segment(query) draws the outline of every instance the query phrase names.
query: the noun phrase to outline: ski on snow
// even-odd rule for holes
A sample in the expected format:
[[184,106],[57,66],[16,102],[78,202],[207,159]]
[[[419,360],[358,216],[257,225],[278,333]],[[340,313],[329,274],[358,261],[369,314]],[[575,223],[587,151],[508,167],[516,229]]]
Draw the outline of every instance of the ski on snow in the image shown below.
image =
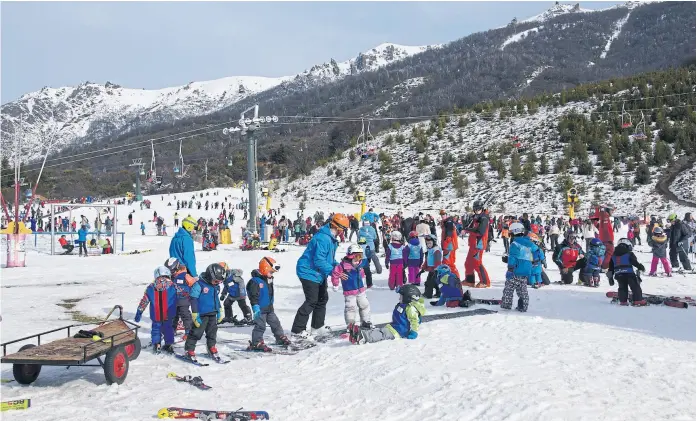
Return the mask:
[[[672,307],[679,308],[688,308],[690,305],[695,306],[695,300],[691,297],[685,297],[667,296],[648,294],[643,294],[649,304],[659,305],[661,304]],[[617,291],[609,291],[606,293],[606,297],[611,299],[615,302],[619,301],[619,296]]]
[[189,375],[185,376],[179,376],[175,373],[171,372],[166,377],[177,380],[178,382],[182,382],[190,384],[195,387],[201,390],[208,390],[212,388],[212,387],[205,384],[200,376],[193,377]]
[[270,420],[268,412],[264,411],[244,411],[240,410],[234,411],[225,411],[205,410],[175,407],[167,407],[159,410],[157,416],[161,419],[167,418],[176,419],[192,419],[207,420],[211,421],[215,420],[236,421],[263,420]]
[[178,359],[200,367],[209,366],[209,364],[205,363],[201,363],[197,361],[194,361],[190,359],[185,355],[174,353],[174,357]]

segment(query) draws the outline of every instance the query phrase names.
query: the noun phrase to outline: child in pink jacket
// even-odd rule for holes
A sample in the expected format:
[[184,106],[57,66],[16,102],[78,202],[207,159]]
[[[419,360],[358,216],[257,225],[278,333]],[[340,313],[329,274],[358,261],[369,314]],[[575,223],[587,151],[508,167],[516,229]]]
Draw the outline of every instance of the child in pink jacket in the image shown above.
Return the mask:
[[409,249],[402,242],[402,233],[394,229],[390,234],[391,243],[386,247],[385,265],[389,272],[388,284],[390,289],[393,290],[404,285],[404,269],[407,264],[409,253]]
[[345,308],[344,315],[347,326],[355,324],[356,310],[358,308],[362,328],[367,329],[371,329],[370,314],[370,306],[365,292],[366,288],[364,280],[364,271],[362,267],[363,259],[363,250],[361,246],[357,244],[352,244],[349,248],[347,254],[333,270],[331,274],[331,280],[334,291],[338,290],[339,283],[341,283],[345,301]]

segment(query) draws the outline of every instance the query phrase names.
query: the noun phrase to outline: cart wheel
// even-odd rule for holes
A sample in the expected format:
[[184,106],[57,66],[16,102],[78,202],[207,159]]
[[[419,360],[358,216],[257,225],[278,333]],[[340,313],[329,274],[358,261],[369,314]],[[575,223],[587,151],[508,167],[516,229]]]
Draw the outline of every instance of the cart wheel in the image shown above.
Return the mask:
[[[41,365],[33,364],[13,364],[13,374],[15,379],[18,383],[28,385],[35,381],[39,375],[41,370]],[[32,344],[28,344],[23,346],[19,350],[20,352],[26,349],[29,349],[37,346]]]
[[129,366],[129,362],[127,354],[124,347],[120,346],[112,349],[106,354],[104,365],[105,378],[108,385],[113,384],[111,383],[122,384],[127,376]]
[[138,338],[136,338],[136,340],[131,344],[125,345],[124,348],[127,355],[130,361],[132,361],[136,359],[140,354],[142,348],[142,344]]

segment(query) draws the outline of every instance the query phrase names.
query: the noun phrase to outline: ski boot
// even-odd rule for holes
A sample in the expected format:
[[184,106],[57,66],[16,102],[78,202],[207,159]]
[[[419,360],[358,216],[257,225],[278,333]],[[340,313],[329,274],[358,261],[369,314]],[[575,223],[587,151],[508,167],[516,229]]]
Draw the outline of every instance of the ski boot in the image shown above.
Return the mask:
[[169,354],[174,354],[175,352],[175,351],[172,344],[165,344],[161,349],[162,352],[165,352]]
[[485,283],[480,282],[476,284],[475,288],[487,288],[491,287],[489,285]]
[[657,273],[655,272],[651,272],[647,275],[650,277],[657,277]]
[[162,349],[161,344],[157,343],[155,344],[153,344],[153,353],[156,354],[160,354]]
[[373,329],[373,326],[371,322],[362,322],[360,328],[361,326],[361,329],[369,330]]
[[313,328],[311,330],[311,335],[314,337],[321,337],[326,336],[331,334],[331,328],[327,326],[323,326],[323,327],[317,329]]
[[212,346],[212,347],[208,349],[208,356],[217,362],[219,362],[221,361],[221,357],[219,355],[216,347],[214,346]]
[[257,344],[253,344],[252,341],[249,341],[249,345],[247,349],[248,351],[265,352],[272,352],[272,349],[265,344],[263,340],[260,340]]
[[639,306],[647,306],[648,304],[648,302],[644,299],[636,301],[634,301],[632,302],[632,306],[638,307]]
[[276,339],[276,343],[277,345],[281,345],[287,347],[291,345],[292,344],[291,342],[286,335],[282,335]]
[[621,306],[629,306],[629,303],[626,301],[620,301],[619,304]]
[[354,323],[350,323],[348,327],[349,333],[349,341],[353,344],[359,344],[362,337],[362,335],[361,330],[359,325]]
[[227,323],[234,324],[238,324],[236,323],[236,319],[233,315],[233,317],[226,317],[221,320],[218,324],[219,325]]
[[242,324],[242,325],[246,325],[249,326],[254,325],[255,322],[251,316],[246,316],[238,322]]
[[183,358],[187,360],[196,364],[198,364],[198,361],[196,357],[195,351],[191,350],[193,351],[186,351],[186,352],[183,356]]

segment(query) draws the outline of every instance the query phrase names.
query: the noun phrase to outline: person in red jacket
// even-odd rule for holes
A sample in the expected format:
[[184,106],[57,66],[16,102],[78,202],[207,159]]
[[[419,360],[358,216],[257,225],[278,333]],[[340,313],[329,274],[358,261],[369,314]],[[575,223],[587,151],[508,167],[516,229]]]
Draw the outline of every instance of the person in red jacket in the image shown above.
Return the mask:
[[491,282],[488,273],[483,265],[483,255],[487,247],[489,232],[489,220],[488,211],[485,210],[482,202],[478,200],[473,203],[474,216],[470,226],[463,228],[469,232],[468,244],[469,248],[465,264],[465,279],[463,284],[470,287],[475,287],[475,272],[479,275],[479,282],[476,286],[478,288],[487,288],[491,286]]
[[607,270],[614,251],[614,234],[612,216],[611,214],[612,210],[608,207],[596,207],[595,219],[596,219],[598,231],[599,231],[598,236],[605,246],[606,252],[601,267]]
[[457,230],[454,221],[443,212],[442,215],[443,216],[442,227],[441,245],[443,256],[442,263],[450,267],[452,273],[456,275],[459,280],[460,276],[456,266],[456,252],[458,248],[458,243]]

